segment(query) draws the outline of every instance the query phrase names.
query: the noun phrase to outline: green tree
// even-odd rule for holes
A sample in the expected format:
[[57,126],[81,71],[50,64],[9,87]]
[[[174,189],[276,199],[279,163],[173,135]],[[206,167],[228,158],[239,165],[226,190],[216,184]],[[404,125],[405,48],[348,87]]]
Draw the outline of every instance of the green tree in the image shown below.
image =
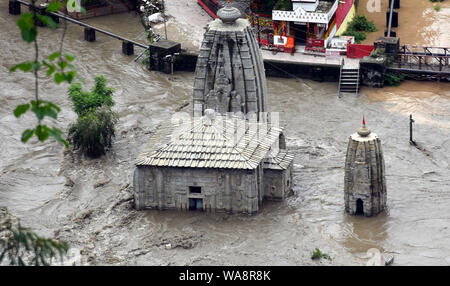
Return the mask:
[[95,84],[90,92],[83,91],[80,85],[76,83],[69,86],[69,96],[73,103],[75,112],[78,114],[77,122],[70,127],[68,135],[68,140],[73,146],[74,150],[80,149],[84,153],[90,157],[98,157],[106,153],[106,150],[112,146],[112,141],[115,136],[115,130],[114,126],[117,122],[117,114],[110,109],[114,104],[112,97],[114,89],[106,86],[107,82],[103,76],[97,76],[95,79]]
[[26,265],[45,266],[49,266],[53,258],[60,257],[61,261],[63,261],[63,257],[67,252],[69,248],[67,242],[60,242],[52,239],[41,237],[28,228],[21,226],[20,222],[15,223],[9,218],[0,224],[0,265],[5,258],[9,260],[9,265],[28,266]]

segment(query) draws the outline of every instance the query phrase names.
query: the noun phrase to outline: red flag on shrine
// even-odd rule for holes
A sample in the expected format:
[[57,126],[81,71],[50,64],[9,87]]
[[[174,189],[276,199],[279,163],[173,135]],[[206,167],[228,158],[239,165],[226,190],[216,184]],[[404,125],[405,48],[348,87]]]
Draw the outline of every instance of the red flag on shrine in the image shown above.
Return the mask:
[[363,126],[365,126],[366,125],[365,120],[365,116],[363,114]]

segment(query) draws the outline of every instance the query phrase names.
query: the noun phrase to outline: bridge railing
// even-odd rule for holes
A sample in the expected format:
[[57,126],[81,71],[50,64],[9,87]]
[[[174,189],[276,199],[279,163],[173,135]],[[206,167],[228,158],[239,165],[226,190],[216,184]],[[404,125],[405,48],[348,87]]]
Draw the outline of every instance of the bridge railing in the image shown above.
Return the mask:
[[450,49],[445,47],[433,47],[421,46],[405,45],[400,47],[399,51],[396,55],[395,60],[396,61],[395,65],[399,68],[406,68],[418,70],[426,70],[441,71],[450,69]]

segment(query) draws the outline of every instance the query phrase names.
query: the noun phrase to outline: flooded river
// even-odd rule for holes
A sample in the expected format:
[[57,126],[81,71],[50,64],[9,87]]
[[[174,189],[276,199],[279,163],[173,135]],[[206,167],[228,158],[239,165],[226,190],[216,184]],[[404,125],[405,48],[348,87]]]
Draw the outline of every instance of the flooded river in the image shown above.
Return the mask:
[[[0,5],[0,91],[0,147],[0,206],[7,206],[10,212],[43,235],[53,236],[70,242],[71,248],[65,264],[164,265],[314,265],[318,264],[365,265],[368,260],[366,253],[371,247],[395,255],[395,265],[450,265],[450,84],[404,82],[399,88],[363,89],[359,96],[336,97],[338,83],[320,83],[307,80],[268,78],[271,111],[282,111],[282,123],[286,130],[288,148],[294,153],[294,194],[285,201],[264,204],[260,213],[254,216],[163,211],[134,211],[131,196],[133,162],[151,136],[155,129],[192,98],[193,73],[178,73],[170,75],[147,71],[141,64],[122,54],[120,42],[99,34],[95,43],[83,41],[83,29],[70,23],[63,48],[76,56],[75,62],[87,88],[92,87],[94,75],[104,74],[116,91],[114,108],[120,117],[112,150],[106,156],[93,160],[65,150],[52,140],[22,144],[20,138],[21,132],[37,123],[31,114],[17,120],[12,113],[15,106],[31,99],[33,90],[32,76],[18,72],[11,74],[7,70],[15,63],[32,58],[32,48],[21,40],[15,22],[18,18],[7,13],[7,1],[1,0]],[[374,218],[354,217],[344,213],[344,163],[348,137],[360,127],[363,113],[370,128],[380,136],[385,155],[389,211]],[[87,22],[139,41],[145,42],[145,34],[137,17],[132,13],[91,19]],[[54,82],[41,78],[41,98],[55,101],[62,109],[60,117],[53,124],[65,131],[76,118],[67,95],[67,85],[55,86]],[[39,29],[41,54],[48,55],[57,49],[61,30]],[[333,257],[332,261],[315,262],[309,258],[316,247]],[[414,136],[421,149],[409,145],[409,113],[416,119]],[[182,109],[190,113],[191,105]]]

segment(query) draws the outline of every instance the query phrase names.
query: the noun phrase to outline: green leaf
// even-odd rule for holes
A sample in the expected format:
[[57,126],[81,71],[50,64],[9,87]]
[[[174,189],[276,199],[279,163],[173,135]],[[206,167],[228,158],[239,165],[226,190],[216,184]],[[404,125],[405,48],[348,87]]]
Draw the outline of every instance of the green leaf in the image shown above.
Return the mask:
[[31,13],[23,13],[19,19],[18,18],[17,24],[21,30],[28,30],[32,28],[33,27],[35,27],[33,19],[33,14]]
[[23,70],[21,71],[27,72],[31,70],[32,68],[32,63],[30,62],[24,62],[16,65],[11,68],[10,67],[10,72],[13,72],[17,70],[18,69]]
[[48,6],[46,9],[47,12],[55,12],[59,11],[60,7],[61,9],[62,4],[63,3],[59,2],[52,1]]
[[60,61],[56,64],[63,70],[67,67],[67,62],[65,61]]
[[66,53],[65,56],[66,57],[68,61],[72,62],[75,58],[72,54]]
[[27,104],[23,104],[19,105],[15,108],[14,113],[15,117],[18,118],[23,114],[27,112],[30,107],[30,105],[28,102]]
[[30,65],[32,65],[32,68],[34,71],[38,71],[41,67],[41,66],[40,62],[34,62]]
[[67,73],[66,76],[66,80],[70,83],[72,82],[75,77],[76,73],[73,71],[71,71]]
[[57,58],[60,57],[60,53],[59,52],[56,52],[52,53],[49,57],[50,61],[52,61]]
[[51,76],[56,69],[54,66],[53,66],[49,67],[49,68],[47,72],[47,76]]
[[22,134],[21,141],[24,143],[26,143],[32,136],[34,132],[34,129],[30,130],[32,129],[26,129]]
[[50,16],[44,15],[37,15],[41,22],[50,27],[56,29],[58,26],[59,25],[55,22],[53,20]]
[[65,78],[63,73],[55,73],[54,75],[54,79],[57,84],[58,84],[64,81]]
[[55,140],[65,145],[66,149],[67,148],[69,147],[69,143],[61,137],[62,131],[58,129],[54,127],[54,128],[48,130],[50,136],[54,137]]
[[35,133],[38,138],[41,142],[44,142],[49,136],[49,131],[48,133],[49,128],[45,125],[38,125],[35,130]]
[[34,27],[30,28],[32,29],[23,29],[21,33],[23,40],[24,40],[29,43],[30,43],[36,40],[37,34],[37,29]]

